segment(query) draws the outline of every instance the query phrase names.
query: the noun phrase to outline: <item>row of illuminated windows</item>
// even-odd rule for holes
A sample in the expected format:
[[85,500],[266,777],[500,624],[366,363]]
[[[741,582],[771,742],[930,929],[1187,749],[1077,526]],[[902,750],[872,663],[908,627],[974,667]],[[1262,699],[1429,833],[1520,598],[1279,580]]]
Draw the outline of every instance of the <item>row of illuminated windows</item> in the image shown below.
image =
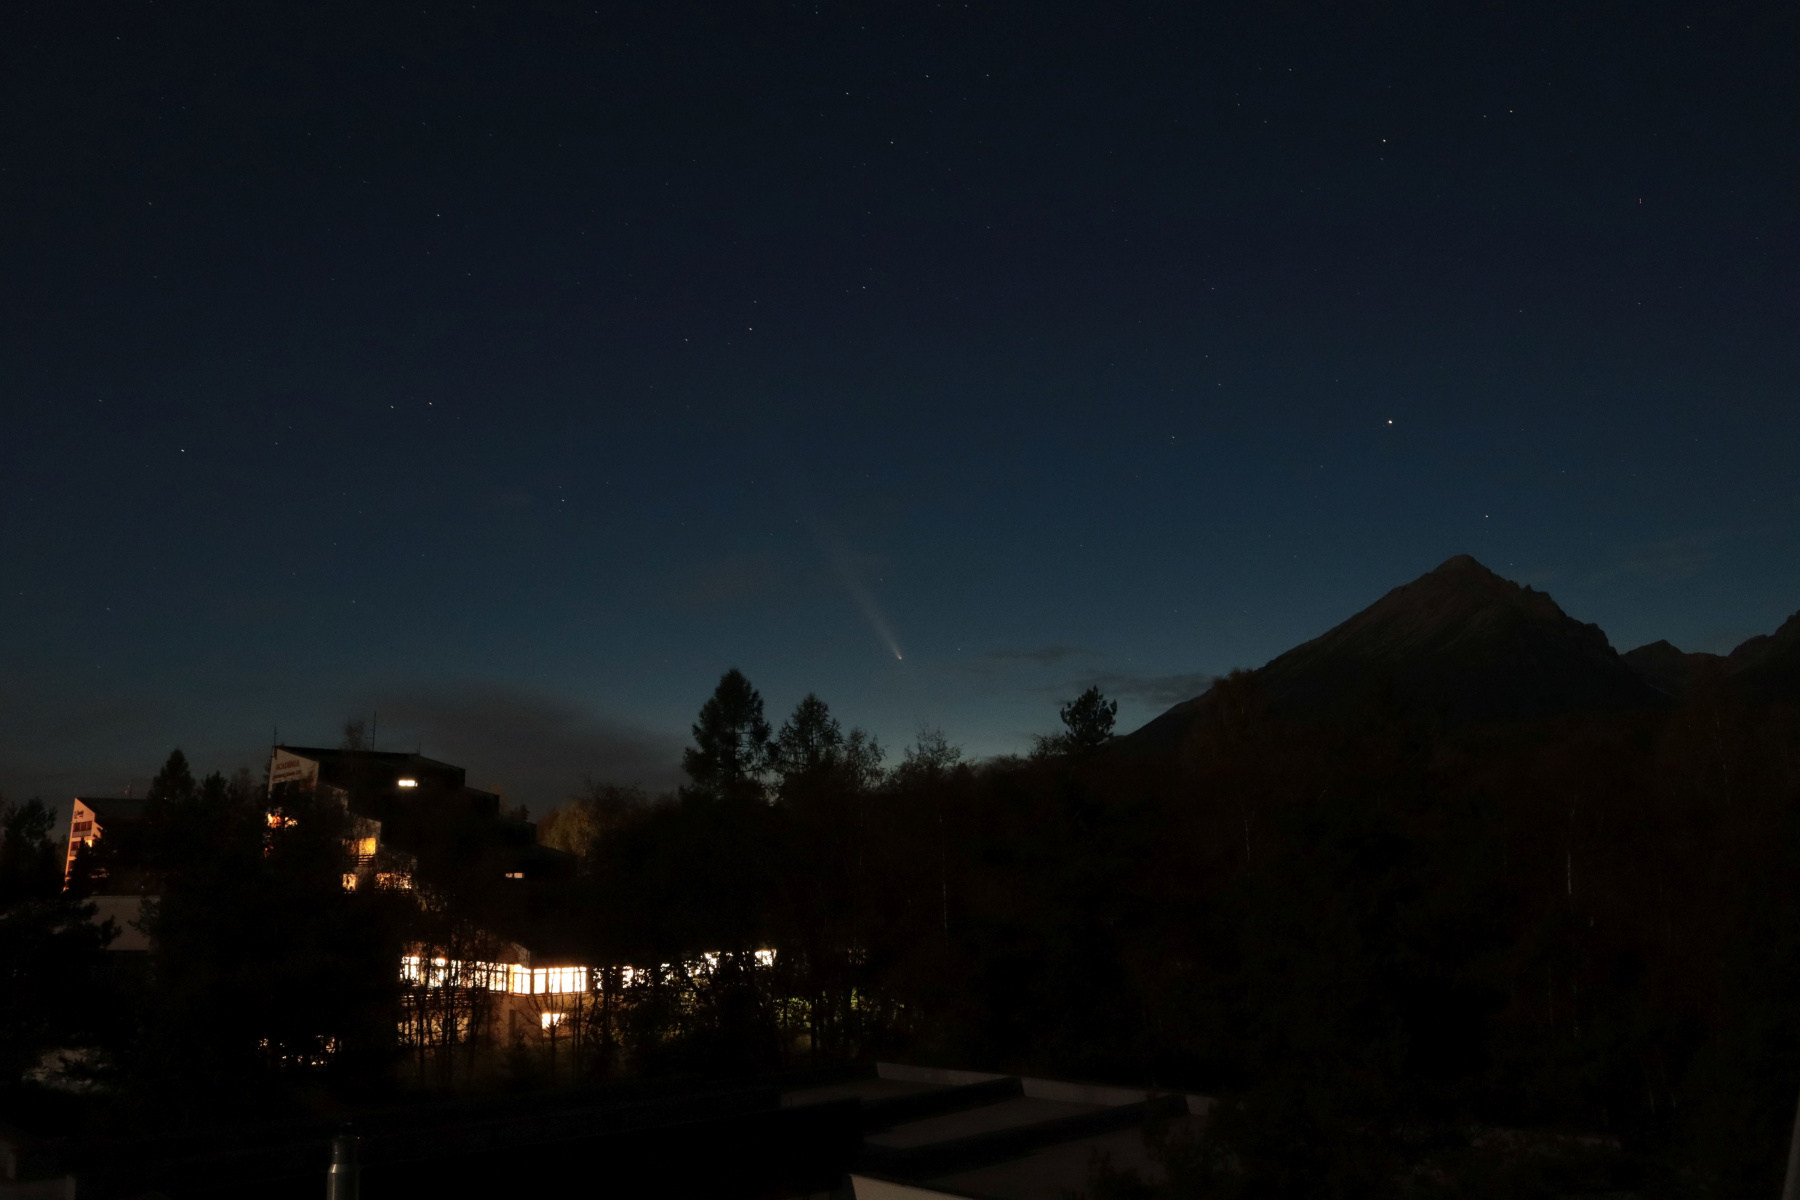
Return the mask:
[[[629,987],[637,983],[647,983],[653,980],[657,974],[668,975],[675,973],[676,969],[672,964],[665,963],[654,969],[630,966],[619,967],[622,985]],[[692,975],[709,975],[718,968],[721,958],[718,952],[707,952],[702,954],[691,970]],[[774,966],[775,952],[769,948],[753,951],[755,966],[767,968]]]
[[403,981],[431,987],[469,987],[521,995],[578,993],[589,991],[589,968],[582,966],[532,968],[517,964],[470,962],[440,958],[424,959],[418,956],[404,956],[401,961],[401,977]]
[[[563,994],[591,991],[589,967],[582,966],[531,968],[522,965],[404,956],[401,960],[401,980],[430,987],[463,987],[505,992],[517,995]],[[626,987],[651,977],[649,969],[626,966],[621,968],[621,981]],[[754,955],[757,965],[767,967],[774,965],[773,950],[757,950]],[[718,966],[719,954],[709,953],[702,956],[703,969],[707,974]],[[673,968],[664,963],[659,971],[668,972]]]
[[[375,887],[382,890],[411,890],[413,886],[410,874],[406,872],[377,872],[372,876]],[[342,887],[347,892],[357,891],[365,879],[360,874],[348,872],[342,874]]]

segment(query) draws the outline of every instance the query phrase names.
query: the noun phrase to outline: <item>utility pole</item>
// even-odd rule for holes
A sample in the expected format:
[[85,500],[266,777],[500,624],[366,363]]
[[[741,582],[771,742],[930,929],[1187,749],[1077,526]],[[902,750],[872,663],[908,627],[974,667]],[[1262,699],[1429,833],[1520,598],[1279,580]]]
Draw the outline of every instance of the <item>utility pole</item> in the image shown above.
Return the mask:
[[1800,1200],[1800,1104],[1797,1104],[1795,1122],[1790,1141],[1790,1148],[1782,1194],[1782,1200]]
[[357,1150],[357,1138],[347,1131],[331,1138],[331,1162],[328,1170],[327,1189],[327,1200],[358,1200],[359,1184],[359,1168]]

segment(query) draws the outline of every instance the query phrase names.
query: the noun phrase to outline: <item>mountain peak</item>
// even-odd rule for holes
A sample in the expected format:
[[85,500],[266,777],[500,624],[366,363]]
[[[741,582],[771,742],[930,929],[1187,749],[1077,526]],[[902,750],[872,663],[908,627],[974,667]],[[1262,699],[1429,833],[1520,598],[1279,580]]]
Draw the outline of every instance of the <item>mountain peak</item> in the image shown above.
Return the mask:
[[1461,573],[1472,573],[1500,578],[1471,555],[1465,553],[1452,556],[1427,574],[1434,576],[1440,576]]
[[1410,594],[1416,595],[1435,590],[1458,589],[1471,603],[1482,599],[1497,600],[1522,594],[1540,595],[1531,589],[1501,576],[1468,554],[1459,554],[1447,560],[1412,583],[1395,590],[1391,595],[1412,590]]
[[1658,701],[1657,693],[1623,662],[1598,626],[1573,620],[1546,594],[1500,576],[1469,555],[1461,554],[1385,596],[1323,635],[1274,659],[1257,673],[1276,706],[1298,717],[1325,717],[1355,710],[1383,691],[1413,710],[1455,721],[1542,717],[1569,710],[1640,708]]
[[[1506,579],[1467,554],[1457,554],[1316,638],[1273,659],[1252,674],[1277,711],[1294,720],[1315,721],[1352,716],[1375,702],[1397,704],[1414,715],[1456,722],[1542,718],[1564,713],[1633,710],[1662,706],[1686,694],[1697,679],[1710,674],[1752,702],[1800,704],[1800,613],[1795,613],[1772,634],[1753,637],[1725,656],[1684,652],[1664,640],[1619,655],[1599,627],[1570,618],[1548,594]],[[1181,745],[1213,698],[1211,692],[1176,705],[1120,741],[1136,754],[1172,753]]]

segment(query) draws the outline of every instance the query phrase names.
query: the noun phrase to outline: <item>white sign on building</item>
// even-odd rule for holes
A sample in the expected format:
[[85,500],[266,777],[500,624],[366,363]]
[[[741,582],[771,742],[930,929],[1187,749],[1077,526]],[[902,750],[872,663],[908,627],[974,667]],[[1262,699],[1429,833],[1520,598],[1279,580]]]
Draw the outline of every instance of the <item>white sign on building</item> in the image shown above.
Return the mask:
[[277,749],[272,754],[269,769],[269,784],[271,793],[276,786],[288,784],[298,785],[302,790],[311,791],[317,784],[319,768],[318,762],[282,749]]

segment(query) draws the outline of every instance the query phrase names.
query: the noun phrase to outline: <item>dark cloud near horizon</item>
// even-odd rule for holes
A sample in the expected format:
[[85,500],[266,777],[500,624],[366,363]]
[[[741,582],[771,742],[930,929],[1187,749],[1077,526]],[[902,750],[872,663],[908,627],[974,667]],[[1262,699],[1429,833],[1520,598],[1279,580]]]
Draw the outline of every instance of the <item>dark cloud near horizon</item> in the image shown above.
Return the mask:
[[[375,733],[381,750],[414,750],[467,768],[471,785],[497,790],[541,816],[590,780],[665,789],[679,784],[680,736],[646,729],[596,711],[571,698],[484,682],[380,692],[344,715],[379,718]],[[195,736],[218,722],[208,698],[181,697],[162,700],[130,690],[99,698],[71,695],[49,682],[13,673],[0,678],[0,795],[9,800],[117,793],[144,788],[173,747],[183,748],[198,773],[247,769],[260,778],[271,731],[240,719],[231,738]],[[291,732],[285,723],[278,736],[291,743],[337,745],[342,716],[325,724]],[[241,696],[229,707],[245,707]]]
[[598,712],[570,698],[487,683],[469,683],[442,688],[416,689],[380,698],[380,749],[416,749],[428,756],[466,767],[470,785],[500,791],[510,803],[527,805],[538,816],[561,803],[590,780],[662,790],[679,784],[680,737],[645,729]]
[[[1099,686],[1108,697],[1136,704],[1164,707],[1186,700],[1205,692],[1218,676],[1204,672],[1148,674],[1118,670],[1091,670],[1035,686],[1035,692],[1068,700],[1090,686]],[[1045,669],[1062,667],[1074,660],[1095,657],[1094,651],[1083,647],[1054,643],[1035,648],[1005,648],[992,650],[971,659],[957,660],[950,665],[962,672],[979,676],[1003,676],[1017,669]]]
[[1715,528],[1693,531],[1633,546],[1616,555],[1613,561],[1589,573],[1586,584],[1603,583],[1621,575],[1637,576],[1663,582],[1691,579],[1701,574],[1719,559],[1723,550],[1733,543],[1768,534],[1769,530],[1745,528]]
[[181,737],[201,724],[225,725],[194,718],[195,707],[189,697],[159,697],[140,687],[116,686],[101,693],[89,692],[78,681],[30,672],[0,672],[0,799],[61,801],[73,796],[116,794],[145,786],[172,749],[182,747],[200,772],[230,772],[246,764],[239,746],[234,750],[226,738]]
[[1108,698],[1135,701],[1146,704],[1167,706],[1193,698],[1207,691],[1218,677],[1212,674],[1201,672],[1160,675],[1144,675],[1115,672],[1108,672],[1079,678],[1067,686],[1078,690],[1097,685]]

